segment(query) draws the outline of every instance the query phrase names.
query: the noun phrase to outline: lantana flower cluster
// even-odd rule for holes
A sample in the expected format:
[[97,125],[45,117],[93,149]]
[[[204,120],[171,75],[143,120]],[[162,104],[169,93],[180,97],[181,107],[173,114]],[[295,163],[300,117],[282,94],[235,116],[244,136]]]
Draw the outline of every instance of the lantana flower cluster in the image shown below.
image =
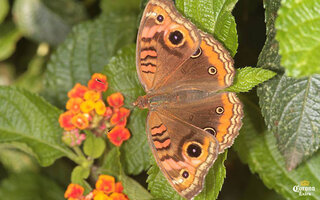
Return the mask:
[[78,83],[68,92],[69,99],[66,104],[67,111],[61,114],[59,118],[60,126],[65,130],[62,138],[65,143],[72,147],[79,146],[81,145],[83,140],[85,140],[86,136],[82,131],[89,130],[98,137],[103,135],[103,133],[107,133],[108,138],[114,145],[119,146],[126,140],[130,139],[130,134],[129,129],[125,128],[130,111],[123,107],[124,103],[124,97],[120,92],[114,93],[106,98],[108,105],[104,102],[102,93],[108,89],[107,77],[102,74],[96,73],[92,75],[87,87]]
[[81,186],[77,184],[70,184],[65,192],[64,197],[69,200],[129,200],[129,199],[123,192],[123,187],[121,182],[115,182],[115,178],[111,176],[107,175],[100,175],[95,185],[95,189],[88,194],[89,195],[84,195],[84,188]]

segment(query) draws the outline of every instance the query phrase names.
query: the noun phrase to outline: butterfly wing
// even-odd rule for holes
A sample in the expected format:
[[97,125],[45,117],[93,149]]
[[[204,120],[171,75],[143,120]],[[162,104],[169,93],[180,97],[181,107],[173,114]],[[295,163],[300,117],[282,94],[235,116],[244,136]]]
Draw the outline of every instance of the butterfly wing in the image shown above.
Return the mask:
[[167,76],[173,72],[197,50],[201,41],[201,37],[198,32],[198,29],[189,21],[182,16],[174,7],[173,1],[163,0],[150,0],[145,9],[142,17],[137,38],[136,61],[137,70],[139,78],[146,92],[154,90],[156,86],[160,84]]
[[237,97],[235,93],[229,92],[217,93],[213,95],[212,94],[208,95],[208,93],[197,91],[193,91],[193,96],[198,98],[195,100],[189,100],[194,98],[190,98],[191,92],[187,91],[187,96],[180,95],[180,93],[176,94],[175,99],[182,99],[174,104],[169,104],[165,105],[166,111],[177,118],[203,130],[214,135],[219,143],[219,153],[222,153],[224,150],[232,145],[234,140],[238,135],[242,124],[241,120],[243,116],[243,107],[241,103]]
[[216,139],[212,135],[205,131],[173,116],[172,116],[164,110],[158,110],[156,111],[151,111],[148,116],[147,125],[148,140],[157,163],[163,173],[169,182],[180,195],[188,199],[192,199],[196,195],[202,190],[205,176],[217,157],[218,151],[218,144]]
[[217,91],[229,87],[232,83],[235,72],[233,65],[233,60],[229,54],[229,53],[223,46],[223,45],[216,40],[210,35],[198,30],[202,38],[200,48],[186,61],[173,73],[169,76],[167,80],[162,82],[159,86],[162,90],[176,90],[181,89],[185,90],[189,89],[205,91]]

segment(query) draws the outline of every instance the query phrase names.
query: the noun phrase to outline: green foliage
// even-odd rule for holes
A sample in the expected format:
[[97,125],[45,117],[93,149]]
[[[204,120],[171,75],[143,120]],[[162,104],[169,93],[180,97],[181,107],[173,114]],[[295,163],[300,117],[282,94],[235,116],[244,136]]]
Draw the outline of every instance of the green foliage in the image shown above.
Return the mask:
[[0,143],[7,143],[14,144],[16,148],[18,148],[36,157],[41,165],[46,166],[50,165],[58,158],[62,156],[67,156],[73,157],[72,153],[66,146],[62,144],[61,137],[62,130],[59,126],[57,119],[59,118],[60,111],[49,104],[40,97],[24,90],[8,87],[0,87]]
[[111,13],[108,15],[102,15],[94,21],[81,24],[76,26],[64,43],[60,45],[55,53],[51,57],[48,65],[48,69],[46,79],[46,87],[49,92],[47,95],[50,101],[61,107],[67,101],[67,92],[78,82],[84,84],[88,81],[93,73],[101,72],[103,68],[118,49],[126,44],[133,42],[135,37],[135,19],[134,15],[125,15]]
[[307,76],[315,74],[320,74],[320,42],[319,38],[320,32],[320,5],[318,0],[302,0],[300,1],[283,1],[278,13],[279,15],[276,21],[276,25],[277,31],[276,38],[279,42],[280,47],[278,52],[281,56],[281,65],[286,68],[286,74],[289,76],[298,77]]
[[[226,171],[224,166],[224,162],[227,156],[227,150],[224,154],[219,155],[213,166],[209,171],[205,179],[205,185],[203,191],[193,199],[198,200],[216,199],[222,186],[224,179],[226,175]],[[172,187],[157,166],[154,160],[152,159],[154,164],[152,166],[149,170],[148,173],[149,176],[147,181],[148,183],[148,187],[154,197],[165,200],[169,199],[184,200]]]
[[214,35],[230,52],[233,57],[236,54],[238,46],[238,40],[235,20],[233,15],[231,13],[234,7],[238,0],[204,0],[200,1],[188,0],[176,0],[176,5],[177,9],[181,12],[187,17],[199,28],[209,33]]
[[103,138],[99,137],[97,137],[90,132],[88,130],[86,133],[86,139],[83,146],[84,153],[88,156],[95,159],[100,157],[104,151],[106,146],[105,141]]
[[79,184],[80,185],[85,188],[86,192],[87,193],[88,193],[92,190],[91,186],[84,180],[87,179],[89,177],[90,173],[90,168],[81,166],[76,166],[78,167],[75,167],[71,174],[71,183]]
[[29,172],[29,173],[14,174],[9,177],[1,182],[0,187],[0,196],[3,198],[13,200],[44,200],[42,199],[51,200],[64,200],[63,195],[64,191],[58,184],[51,180],[46,177],[33,173]]
[[[105,74],[107,75],[109,83],[109,88],[106,94],[110,94],[114,92],[119,91],[124,95],[125,99],[125,107],[133,108],[132,103],[136,100],[138,96],[144,95],[144,92],[139,82],[136,71],[135,62],[135,45],[130,45],[118,51],[117,55],[111,59],[109,64],[105,68]],[[137,108],[131,110],[128,127],[131,132],[131,138],[123,144],[122,152],[121,156],[124,163],[124,168],[127,173],[132,174],[139,174],[142,170],[146,170],[149,168],[150,164],[149,160],[147,156],[150,150],[147,140],[145,129],[145,122],[147,114],[146,110],[140,110]]]
[[110,0],[101,0],[100,2],[100,6],[103,12],[105,13],[109,13],[115,11],[121,11],[122,13],[126,13],[131,12],[138,13],[140,10],[140,0],[116,0],[118,1]]
[[21,34],[19,31],[12,22],[5,22],[7,23],[0,24],[0,50],[1,48],[0,55],[0,61],[4,60],[11,56],[14,53],[16,46],[17,41],[21,38]]
[[71,29],[72,25],[86,18],[86,14],[83,5],[78,3],[73,0],[57,0],[53,1],[47,0],[16,0],[14,3],[13,15],[15,16],[16,23],[21,31],[27,36],[32,39],[39,42],[46,42],[52,45],[56,45],[62,42],[65,38]]
[[8,0],[0,0],[0,24],[3,22],[9,11],[9,4]]
[[[258,90],[259,101],[265,121],[270,131],[276,135],[279,150],[285,157],[287,169],[291,170],[304,160],[312,155],[319,148],[320,142],[320,138],[319,134],[320,126],[319,120],[320,114],[319,76],[315,75],[308,78],[296,79],[287,77],[286,75],[278,75],[277,77],[261,85]],[[274,26],[275,14],[280,5],[280,0],[276,3],[266,2],[266,13],[268,21],[267,40],[259,59],[258,66],[279,71],[283,70],[280,64],[280,58],[278,54],[278,44],[275,38],[275,31]]]
[[252,88],[265,81],[270,79],[276,75],[276,73],[269,70],[258,68],[246,67],[237,70],[236,75],[234,79],[233,84],[232,86],[226,89],[227,91],[236,92],[247,92],[251,90]]
[[[293,186],[300,185],[301,181],[306,180],[310,181],[310,186],[317,187],[320,183],[320,171],[318,170],[320,163],[320,155],[318,151],[311,159],[304,163],[298,168],[290,172],[287,171],[284,158],[282,156],[277,147],[276,140],[273,134],[269,133],[266,129],[261,115],[259,107],[253,104],[246,98],[242,98],[242,101],[245,105],[245,116],[243,120],[243,126],[238,137],[235,142],[234,147],[243,162],[247,163],[253,173],[258,173],[260,178],[261,178],[266,186],[273,189],[288,199],[299,199],[299,193],[293,192]],[[320,199],[320,193],[318,189],[316,192],[311,192],[311,196],[307,199]]]

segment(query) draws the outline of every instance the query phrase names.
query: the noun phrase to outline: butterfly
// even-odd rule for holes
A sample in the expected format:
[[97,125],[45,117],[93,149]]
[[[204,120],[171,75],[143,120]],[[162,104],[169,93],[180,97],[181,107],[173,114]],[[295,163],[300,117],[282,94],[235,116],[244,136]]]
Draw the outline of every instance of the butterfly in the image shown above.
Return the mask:
[[139,79],[146,92],[146,96],[140,96],[134,104],[140,108],[149,108],[146,126],[148,141],[157,164],[168,181],[181,196],[187,199],[191,199],[201,192],[204,186],[204,179],[219,154],[232,145],[234,140],[237,136],[242,125],[243,109],[242,105],[235,93],[222,91],[232,84],[235,73],[232,59],[227,50],[212,36],[200,30],[191,22],[179,13],[171,0],[150,0],[147,4],[142,17],[137,37],[136,58],[136,66]]

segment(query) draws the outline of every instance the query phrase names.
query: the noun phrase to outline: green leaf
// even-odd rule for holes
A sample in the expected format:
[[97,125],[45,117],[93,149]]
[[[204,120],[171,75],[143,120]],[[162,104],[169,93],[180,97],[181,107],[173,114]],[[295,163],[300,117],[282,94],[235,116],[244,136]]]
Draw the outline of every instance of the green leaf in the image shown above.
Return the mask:
[[3,22],[7,15],[9,11],[9,4],[8,0],[0,0],[0,24]]
[[214,35],[214,37],[224,44],[227,49],[229,50],[231,55],[234,56],[236,53],[238,45],[238,40],[235,20],[231,12],[238,0],[176,0],[176,5],[177,9],[187,17],[199,28],[204,31]]
[[4,143],[0,144],[0,161],[1,163],[7,171],[14,173],[30,172],[31,171],[35,172],[38,170],[38,166],[35,160],[36,159],[34,159],[24,152],[16,148],[16,145],[12,144],[2,144]]
[[109,13],[115,11],[120,11],[123,13],[133,12],[134,13],[138,13],[140,9],[140,0],[116,0],[118,1],[110,0],[101,0],[100,2],[100,6],[103,12],[105,13]]
[[104,151],[106,146],[105,140],[100,137],[97,137],[90,132],[88,130],[86,133],[86,139],[83,146],[84,153],[88,156],[95,159],[100,157]]
[[78,82],[85,85],[93,73],[100,72],[117,50],[126,44],[130,43],[134,40],[136,32],[134,15],[123,15],[112,13],[108,15],[103,15],[94,21],[81,24],[76,26],[63,44],[59,46],[56,52],[51,57],[48,66],[46,81],[47,92],[51,101],[60,106],[63,107],[67,99],[67,92]]
[[111,148],[107,153],[107,155],[105,156],[102,164],[98,171],[98,174],[106,174],[118,177],[122,172],[122,166],[120,160],[120,151],[118,147],[112,146],[110,144]]
[[58,184],[47,178],[43,176],[33,173],[24,173],[11,175],[9,178],[3,180],[0,185],[0,196],[5,199],[16,200],[44,200],[42,199],[51,200],[64,200],[63,196],[64,194],[64,189],[59,186]]
[[147,155],[150,151],[149,146],[147,140],[145,129],[145,122],[147,114],[146,110],[133,109],[132,103],[136,100],[138,96],[141,96],[145,94],[139,82],[136,71],[135,62],[135,45],[131,45],[120,49],[116,56],[111,59],[109,64],[105,68],[105,74],[107,75],[109,84],[108,94],[110,94],[119,91],[124,95],[125,99],[125,107],[132,108],[130,116],[128,123],[128,127],[131,132],[131,138],[123,144],[121,151],[121,155],[124,168],[125,172],[131,174],[138,174],[142,171],[148,169],[150,165],[150,163]]
[[277,28],[276,38],[279,42],[280,46],[279,52],[281,56],[281,65],[286,68],[286,75],[296,77],[308,76],[314,74],[320,74],[320,42],[319,38],[320,34],[320,5],[318,0],[301,0],[299,1],[283,1],[278,13],[279,16],[276,21],[276,30]]
[[[199,195],[194,198],[194,200],[208,200],[208,199],[212,200],[216,199],[221,189],[226,175],[226,171],[224,166],[224,162],[227,156],[227,150],[224,154],[219,155],[213,166],[209,171],[205,179],[205,185],[203,191]],[[152,166],[148,172],[149,176],[147,180],[148,184],[148,188],[153,196],[157,198],[167,200],[167,199],[182,200],[184,199],[174,190],[162,173],[154,161]]]
[[251,89],[259,84],[263,83],[265,81],[270,79],[276,75],[276,73],[269,70],[264,69],[260,68],[244,67],[246,68],[237,69],[237,72],[232,86],[226,89],[227,91],[236,92],[247,92],[251,90]]
[[76,166],[72,172],[71,177],[71,181],[72,183],[76,183],[82,185],[83,185],[84,181],[84,179],[87,179],[89,177],[90,173],[90,168],[86,168],[82,166],[77,166],[77,168]]
[[[46,166],[51,165],[58,157],[67,156],[72,159],[74,159],[74,154],[62,143],[61,138],[63,130],[59,126],[58,119],[61,112],[56,108],[52,106],[40,97],[27,91],[11,87],[1,87],[0,88],[0,143],[12,143],[18,148],[36,157],[42,166]],[[18,144],[24,144],[22,146]]]
[[286,169],[285,161],[278,149],[274,135],[267,131],[263,122],[259,107],[255,105],[251,102],[243,98],[241,99],[244,104],[245,113],[243,121],[243,126],[240,131],[240,133],[233,147],[237,152],[241,160],[249,165],[250,170],[254,173],[257,173],[267,187],[272,189],[283,196],[287,199],[320,199],[320,190],[316,189],[316,192],[311,191],[311,196],[305,197],[299,197],[299,193],[293,192],[293,187],[299,185],[301,181],[306,180],[310,182],[310,186],[317,187],[320,185],[320,173],[319,169],[320,163],[320,152],[316,153],[313,157],[296,169],[289,172]]
[[133,179],[125,175],[123,175],[120,177],[120,181],[122,182],[124,189],[124,193],[128,196],[130,200],[149,200],[153,199],[152,195],[143,187],[136,181]]
[[7,59],[9,57],[14,53],[16,46],[17,41],[21,38],[21,34],[19,31],[12,22],[10,22],[6,23],[0,24],[0,50],[1,48],[0,55],[0,61]]
[[[268,128],[277,138],[278,147],[285,158],[287,169],[292,170],[300,163],[305,160],[318,150],[320,145],[320,135],[318,134],[320,129],[320,98],[319,91],[320,75],[311,76],[308,78],[297,79],[288,77],[285,75],[279,75],[263,84],[258,89],[259,103]],[[278,54],[278,44],[275,39],[275,33],[274,22],[277,10],[280,5],[280,0],[273,3],[266,1],[266,10],[268,30],[267,40],[264,48],[259,57],[258,65],[263,68],[276,70],[281,72],[282,68],[280,64],[280,57]]]
[[13,8],[13,14],[15,18],[16,23],[23,33],[30,38],[36,41],[41,42],[46,42],[53,45],[56,45],[62,42],[70,31],[72,25],[86,18],[86,15],[84,6],[74,0],[58,0],[54,1],[46,0],[15,0]]

